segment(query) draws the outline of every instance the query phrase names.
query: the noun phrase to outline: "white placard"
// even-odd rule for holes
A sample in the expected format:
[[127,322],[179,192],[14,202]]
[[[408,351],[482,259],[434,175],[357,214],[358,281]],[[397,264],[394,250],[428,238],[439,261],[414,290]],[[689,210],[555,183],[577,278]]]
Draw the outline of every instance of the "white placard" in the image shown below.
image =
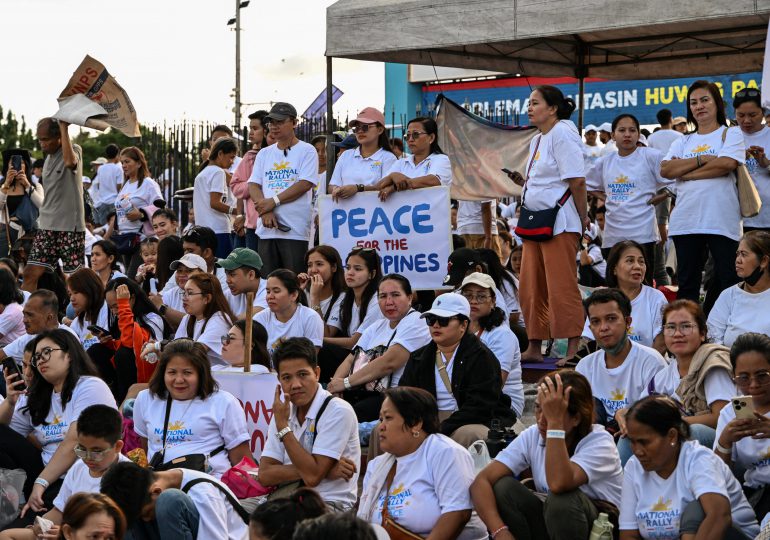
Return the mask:
[[441,289],[447,272],[447,263],[452,244],[451,235],[449,187],[439,186],[393,193],[385,202],[380,201],[377,192],[361,192],[351,198],[334,202],[329,195],[319,196],[319,211],[320,243],[330,245],[336,248],[344,261],[351,249],[356,247],[373,248],[377,250],[382,260],[382,270],[384,274],[395,273],[403,275],[409,280],[413,289]]

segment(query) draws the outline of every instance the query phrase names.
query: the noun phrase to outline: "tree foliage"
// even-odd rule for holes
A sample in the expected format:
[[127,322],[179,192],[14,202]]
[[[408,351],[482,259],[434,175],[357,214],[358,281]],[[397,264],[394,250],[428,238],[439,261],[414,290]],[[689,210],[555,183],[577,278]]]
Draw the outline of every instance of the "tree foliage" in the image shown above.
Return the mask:
[[16,118],[13,112],[9,110],[6,113],[0,105],[0,149],[13,148],[25,148],[36,154],[40,153],[33,133],[30,127],[29,128],[23,115],[20,120]]

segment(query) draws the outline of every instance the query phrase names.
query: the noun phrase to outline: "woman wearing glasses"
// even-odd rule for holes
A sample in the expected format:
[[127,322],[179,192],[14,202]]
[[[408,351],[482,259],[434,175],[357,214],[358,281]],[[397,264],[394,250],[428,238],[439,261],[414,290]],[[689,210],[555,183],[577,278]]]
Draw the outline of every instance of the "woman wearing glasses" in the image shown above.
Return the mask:
[[379,308],[384,318],[376,321],[364,330],[353,351],[337,369],[327,388],[329,392],[340,394],[354,406],[359,422],[370,422],[378,418],[383,399],[382,391],[398,385],[410,354],[430,342],[429,330],[420,319],[420,313],[411,307],[412,291],[409,281],[399,274],[388,274],[379,282],[378,293]]
[[762,230],[756,230],[746,233],[739,244],[735,260],[736,271],[742,282],[723,290],[709,314],[708,321],[709,331],[715,342],[730,347],[738,336],[746,332],[757,332],[770,334],[770,320],[767,316],[767,307],[770,300],[770,250],[770,232]]
[[225,335],[236,319],[231,310],[226,298],[223,293],[218,279],[213,275],[201,272],[197,272],[190,275],[182,291],[182,302],[186,315],[182,318],[174,339],[185,338],[193,339],[204,346],[207,352],[211,365],[228,366],[221,356],[222,347],[221,336]]
[[[218,370],[234,372],[243,372],[244,360],[246,320],[238,320],[230,329],[227,334],[221,337],[222,349],[222,358],[228,363],[228,367],[221,368],[212,366],[212,370]],[[251,369],[251,373],[268,373],[270,369],[270,358],[266,346],[268,337],[265,328],[258,322],[252,320]]]
[[733,97],[733,106],[735,110],[736,119],[741,129],[746,149],[746,165],[754,181],[763,204],[758,215],[750,218],[743,218],[744,232],[760,229],[770,232],[770,169],[770,160],[766,154],[766,150],[770,152],[770,129],[763,122],[764,114],[761,102],[761,95],[759,90],[754,88],[746,88],[736,93]]
[[[22,384],[9,371],[4,371],[7,388],[6,400],[0,403],[0,467],[12,469],[21,468],[28,474],[24,492],[30,508],[36,512],[49,508],[61,485],[61,479],[75,461],[74,449],[77,443],[77,420],[82,410],[91,405],[100,404],[118,408],[108,385],[98,377],[98,371],[86,353],[77,337],[67,330],[57,329],[43,332],[35,338],[35,352],[32,358],[32,380],[27,391],[21,391]],[[38,446],[33,445],[27,438],[31,436]]]
[[524,406],[524,392],[521,376],[521,354],[518,340],[507,322],[507,317],[505,311],[496,305],[496,290],[494,282],[490,275],[479,273],[472,273],[464,279],[460,288],[461,293],[470,304],[470,319],[469,332],[474,334],[490,349],[497,359],[500,365],[500,373],[503,384],[503,392],[510,397],[513,409],[518,418],[522,415]]
[[516,417],[511,407],[511,399],[502,392],[501,364],[490,350],[469,329],[471,308],[467,298],[455,293],[446,293],[436,298],[430,310],[422,314],[430,332],[431,342],[411,355],[399,384],[403,386],[413,386],[426,390],[434,396],[438,403],[440,425],[439,432],[449,437],[466,448],[479,439],[486,439],[492,419],[499,419],[503,426],[513,425]]
[[356,138],[359,146],[351,151],[344,152],[336,163],[332,177],[329,183],[329,190],[334,200],[351,198],[357,193],[365,190],[366,186],[370,186],[380,181],[396,162],[397,158],[392,152],[385,125],[384,115],[378,110],[372,107],[367,107],[360,112],[357,117],[349,123]]
[[768,444],[767,438],[770,433],[770,419],[767,415],[770,411],[770,336],[758,333],[746,333],[737,338],[731,349],[730,356],[733,364],[738,394],[750,397],[749,407],[754,409],[751,417],[736,418],[736,410],[732,407],[724,407],[719,417],[716,432],[715,453],[729,465],[744,471],[744,490],[756,514],[757,520],[761,522],[770,509],[770,491],[765,488],[770,482],[770,462],[766,457]]
[[685,422],[690,425],[692,436],[709,448],[713,446],[717,422],[721,411],[735,394],[735,386],[733,382],[733,370],[728,349],[721,345],[709,343],[706,318],[701,307],[691,300],[681,299],[668,304],[663,311],[663,333],[666,347],[675,359],[655,375],[648,385],[646,394],[661,394],[671,397],[680,404]]
[[449,186],[452,180],[451,165],[449,159],[443,152],[438,143],[438,128],[434,119],[423,117],[418,117],[410,121],[407,126],[407,131],[404,136],[411,154],[397,161],[381,180],[365,190],[379,191],[381,200],[386,200],[388,196],[394,192],[442,185]]
[[679,139],[673,143],[661,164],[661,176],[674,184],[676,196],[676,210],[671,213],[670,234],[676,247],[679,284],[678,297],[698,301],[705,258],[702,254],[707,248],[714,260],[715,280],[709,288],[704,308],[708,312],[721,291],[737,282],[733,259],[741,234],[741,217],[735,179],[733,171],[745,161],[745,144],[740,130],[727,128],[724,103],[718,85],[704,80],[693,82],[688,91],[688,121],[695,125],[697,131]]
[[[139,392],[134,405],[134,429],[140,437],[149,460],[164,463],[192,454],[205,454],[209,470],[202,471],[218,478],[244,457],[252,457],[249,448],[250,438],[242,408],[236,398],[228,392],[220,390],[212,374],[206,347],[190,339],[178,339],[169,343],[164,350],[147,389]],[[166,431],[165,442],[162,434]]]

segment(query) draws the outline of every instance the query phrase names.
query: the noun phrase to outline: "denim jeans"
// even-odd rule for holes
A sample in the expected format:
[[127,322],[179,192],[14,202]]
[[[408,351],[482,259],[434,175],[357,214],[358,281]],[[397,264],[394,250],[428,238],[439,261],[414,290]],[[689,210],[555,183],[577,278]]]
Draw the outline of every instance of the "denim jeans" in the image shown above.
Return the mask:
[[177,489],[166,489],[157,497],[155,504],[155,519],[149,522],[137,521],[133,526],[127,538],[134,540],[193,540],[197,538],[200,515],[189,495]]

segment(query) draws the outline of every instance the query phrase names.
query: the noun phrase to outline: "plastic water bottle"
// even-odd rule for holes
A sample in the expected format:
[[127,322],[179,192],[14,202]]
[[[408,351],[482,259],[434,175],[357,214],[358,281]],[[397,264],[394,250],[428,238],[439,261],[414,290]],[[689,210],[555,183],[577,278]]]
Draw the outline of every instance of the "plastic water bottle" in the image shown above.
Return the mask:
[[612,532],[613,530],[613,524],[609,520],[607,514],[602,512],[594,522],[589,536],[589,540],[612,540],[613,536]]

